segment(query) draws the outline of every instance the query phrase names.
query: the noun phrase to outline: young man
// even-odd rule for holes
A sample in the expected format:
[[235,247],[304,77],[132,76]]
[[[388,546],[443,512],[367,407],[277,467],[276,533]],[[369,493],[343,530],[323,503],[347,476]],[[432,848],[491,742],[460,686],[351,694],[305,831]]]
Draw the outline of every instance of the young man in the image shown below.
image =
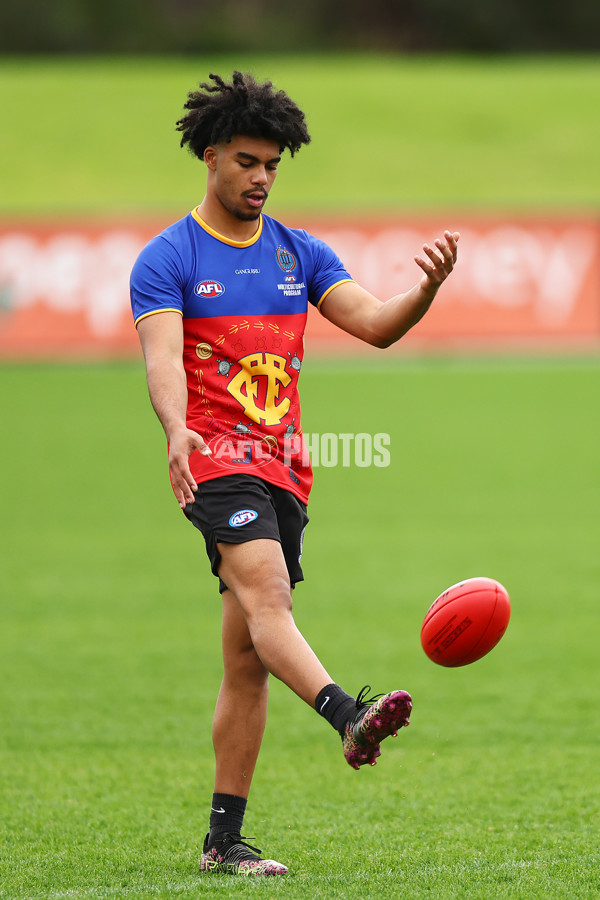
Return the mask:
[[458,234],[447,232],[414,261],[423,272],[417,285],[383,303],[355,283],[331,249],[305,232],[288,228],[262,213],[285,148],[292,154],[310,141],[302,112],[283,91],[235,71],[229,84],[216,75],[187,97],[186,113],[177,124],[182,141],[207,167],[207,188],[200,206],[148,243],[133,268],[131,283],[132,309],[144,353],[150,399],[167,435],[170,477],[174,493],[187,518],[203,533],[213,573],[219,578],[223,612],[222,628],[224,672],[213,721],[216,773],[210,823],[201,858],[201,870],[262,875],[285,874],[286,866],[265,858],[241,838],[243,816],[266,721],[269,673],[274,675],[331,723],[341,736],[345,758],[353,768],[377,762],[380,742],[408,723],[412,703],[408,693],[398,690],[367,700],[365,687],[356,699],[339,688],[300,633],[292,616],[292,589],[303,577],[300,562],[312,473],[302,440],[297,383],[302,361],[304,329],[309,301],[334,324],[367,343],[384,348],[398,340],[424,315],[456,261]]

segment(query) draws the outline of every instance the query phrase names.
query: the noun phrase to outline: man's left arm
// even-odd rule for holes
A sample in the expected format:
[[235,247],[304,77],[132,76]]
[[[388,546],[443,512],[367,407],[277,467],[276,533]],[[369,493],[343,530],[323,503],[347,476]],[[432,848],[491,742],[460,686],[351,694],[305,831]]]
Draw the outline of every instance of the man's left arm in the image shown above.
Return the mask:
[[423,248],[423,255],[414,256],[414,260],[424,273],[419,282],[405,293],[397,295],[384,302],[375,297],[355,282],[344,282],[329,292],[322,305],[321,311],[325,318],[345,331],[376,347],[385,348],[399,340],[425,315],[441,286],[453,269],[456,262],[459,233],[446,231],[443,239],[436,239],[434,248],[426,244]]

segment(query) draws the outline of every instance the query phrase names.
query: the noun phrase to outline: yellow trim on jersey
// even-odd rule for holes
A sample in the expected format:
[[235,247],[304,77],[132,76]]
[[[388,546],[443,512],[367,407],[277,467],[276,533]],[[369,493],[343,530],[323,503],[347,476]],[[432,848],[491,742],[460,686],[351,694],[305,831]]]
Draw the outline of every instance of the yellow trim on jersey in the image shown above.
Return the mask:
[[259,224],[256,232],[251,239],[244,241],[236,241],[226,237],[209,226],[200,216],[197,207],[190,211],[194,219],[206,232],[220,241],[234,247],[243,248],[253,245],[261,236],[263,225],[262,213],[259,217]]
[[354,279],[342,279],[332,285],[328,288],[320,299],[317,304],[317,309],[321,310],[320,309],[321,305],[325,299],[333,289],[342,284],[347,283],[354,283]]
[[137,318],[134,323],[135,327],[137,327],[138,323],[143,319],[156,314],[167,312],[174,312],[179,313],[183,318],[183,313],[181,310],[174,308],[161,308],[159,309],[153,310],[142,315]]

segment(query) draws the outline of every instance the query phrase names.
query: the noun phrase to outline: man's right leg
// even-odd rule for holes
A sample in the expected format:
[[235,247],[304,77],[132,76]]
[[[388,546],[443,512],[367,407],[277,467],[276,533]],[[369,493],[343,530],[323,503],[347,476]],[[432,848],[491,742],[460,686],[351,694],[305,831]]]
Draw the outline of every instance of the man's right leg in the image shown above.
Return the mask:
[[232,591],[241,606],[254,647],[265,669],[282,681],[313,708],[318,693],[333,680],[297,627],[292,614],[292,598],[289,577],[280,544],[275,540],[258,539],[239,544],[219,543],[218,548],[221,555],[220,576]]
[[[408,725],[412,705],[410,696],[404,691],[394,691],[369,700],[365,699],[367,688],[362,691],[356,701],[334,682],[298,629],[293,618],[290,584],[280,544],[274,540],[259,539],[240,544],[218,543],[221,556],[219,574],[236,596],[243,611],[254,648],[266,670],[282,681],[311,706],[327,718],[342,737],[345,759],[354,769],[366,764],[374,765],[380,753],[379,744],[385,737],[396,734],[399,728]],[[325,700],[330,701],[325,709]]]

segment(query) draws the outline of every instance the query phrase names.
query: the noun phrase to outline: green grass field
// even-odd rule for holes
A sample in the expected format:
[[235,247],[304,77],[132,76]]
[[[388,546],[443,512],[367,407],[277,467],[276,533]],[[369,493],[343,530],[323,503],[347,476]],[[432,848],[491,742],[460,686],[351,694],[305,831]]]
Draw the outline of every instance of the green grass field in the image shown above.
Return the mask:
[[[210,720],[219,678],[219,600],[198,533],[185,522],[168,488],[162,432],[147,399],[141,363],[100,366],[0,366],[0,395],[6,432],[2,447],[2,601],[0,611],[0,899],[255,897],[307,900],[594,898],[600,896],[598,667],[599,501],[597,402],[600,372],[598,360],[404,360],[384,355],[359,365],[306,360],[302,376],[305,432],[389,432],[390,468],[317,468],[304,559],[307,582],[296,590],[296,619],[331,672],[349,690],[407,688],[415,699],[412,726],[387,746],[375,770],[350,771],[331,728],[278,683],[273,683],[270,718],[247,817],[247,834],[290,867],[290,878],[259,883],[198,875],[198,860],[213,780]],[[405,59],[382,56],[321,58],[77,59],[0,60],[3,130],[0,146],[0,218],[179,213],[201,198],[204,180],[200,165],[179,149],[173,126],[187,92],[211,70],[251,69],[283,86],[306,110],[314,144],[283,165],[268,211],[597,210],[600,203],[598,168],[600,67],[597,59]],[[507,635],[489,657],[465,669],[445,670],[427,661],[419,645],[420,623],[430,602],[451,582],[484,573],[507,584],[514,612]]]
[[147,59],[8,59],[0,60],[0,94],[2,98],[2,140],[0,144],[0,216],[39,215],[170,213],[185,212],[202,197],[205,177],[200,164],[179,148],[174,125],[188,93],[212,71],[230,73],[234,67],[248,69],[286,89],[305,111],[314,143],[291,161],[286,158],[269,204],[269,212],[351,210],[409,211],[426,209],[597,210],[600,203],[597,151],[600,141],[600,61],[593,57],[472,58],[377,56],[294,57],[289,55]]
[[[162,433],[147,400],[141,364],[90,367],[38,366],[0,368],[0,393],[6,429],[2,449],[3,602],[0,609],[0,847],[0,898],[140,898],[249,896],[299,898],[591,898],[600,896],[598,670],[599,501],[597,402],[600,370],[597,361],[514,362],[401,362],[384,357],[378,367],[306,362],[302,381],[306,432],[388,432],[392,438],[390,468],[317,468],[304,560],[307,582],[296,591],[297,620],[335,677],[352,692],[369,681],[376,692],[398,686],[411,690],[415,704],[411,727],[387,744],[376,769],[350,771],[329,726],[278,683],[273,684],[269,723],[247,818],[247,833],[291,868],[289,878],[259,883],[198,875],[197,863],[212,786],[211,713],[219,679],[219,600],[198,536],[179,511],[167,484]],[[419,645],[420,622],[429,604],[448,584],[474,574],[487,574],[507,584],[514,612],[506,637],[488,657],[464,669],[445,670],[427,661]]]

